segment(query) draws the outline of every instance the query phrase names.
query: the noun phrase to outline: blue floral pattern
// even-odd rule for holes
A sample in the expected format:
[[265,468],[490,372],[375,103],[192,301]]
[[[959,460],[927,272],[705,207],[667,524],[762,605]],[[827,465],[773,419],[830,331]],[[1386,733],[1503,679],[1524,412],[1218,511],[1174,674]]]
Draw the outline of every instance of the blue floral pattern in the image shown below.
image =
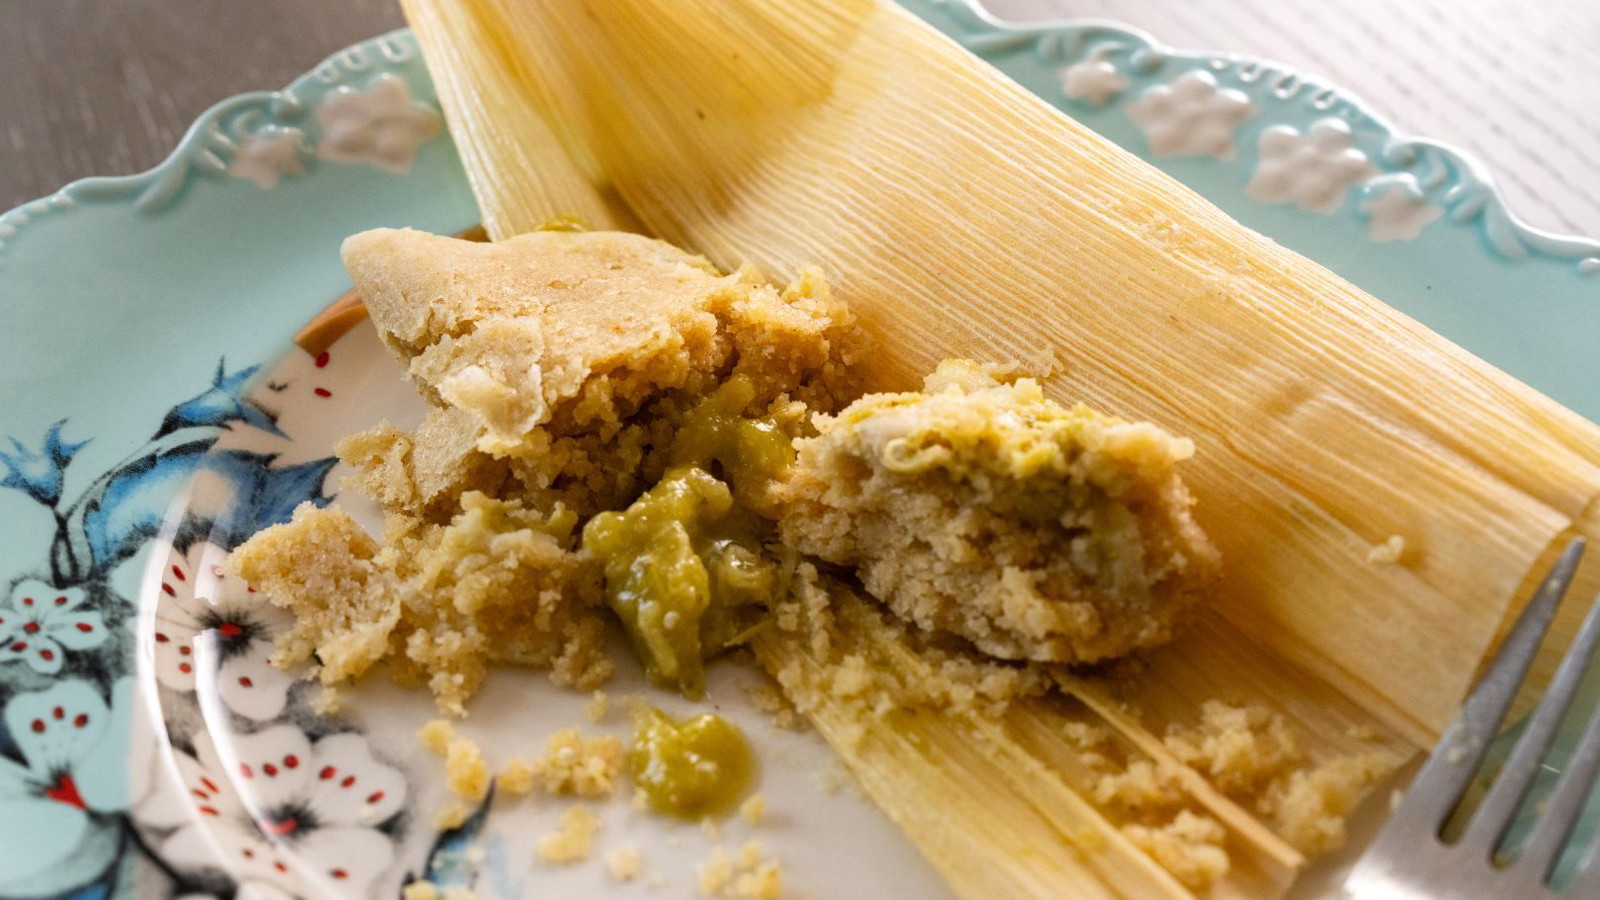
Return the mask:
[[[283,626],[282,614],[224,576],[217,561],[246,536],[287,516],[299,502],[327,503],[321,484],[334,459],[282,466],[269,454],[214,448],[224,430],[246,428],[281,436],[274,416],[245,393],[258,367],[230,370],[220,362],[209,386],[169,409],[148,441],[70,500],[65,494],[68,467],[87,441],[68,439],[69,422],[58,422],[34,445],[12,437],[0,456],[1,486],[23,493],[41,507],[54,531],[49,558],[10,581],[0,609],[0,813],[0,892],[14,896],[50,896],[79,892],[110,894],[132,865],[142,864],[173,893],[236,894],[247,881],[253,896],[300,894],[301,876],[278,858],[286,841],[300,857],[333,859],[354,848],[368,862],[330,864],[322,877],[355,883],[388,865],[394,851],[383,831],[342,821],[356,814],[368,825],[390,819],[406,793],[402,775],[372,758],[362,737],[329,723],[311,731],[280,722],[237,740],[259,754],[278,751],[277,760],[258,763],[264,791],[252,794],[223,772],[205,733],[182,725],[202,721],[195,689],[201,647],[212,649],[212,682],[226,709],[246,720],[269,722],[286,713],[292,680],[266,663],[274,633]],[[136,681],[134,604],[112,588],[108,574],[155,541],[166,548],[148,656],[167,739],[192,745],[172,748],[177,773],[149,761],[158,742],[153,711],[142,719]],[[163,535],[168,502],[178,487],[202,475],[225,499],[207,505],[211,515],[190,513]],[[205,856],[219,845],[262,860],[259,866]],[[336,808],[329,800],[359,784],[369,802]],[[260,823],[277,823],[278,833],[264,835]],[[338,777],[317,781],[317,772],[331,768]],[[304,807],[298,819],[283,812]]]

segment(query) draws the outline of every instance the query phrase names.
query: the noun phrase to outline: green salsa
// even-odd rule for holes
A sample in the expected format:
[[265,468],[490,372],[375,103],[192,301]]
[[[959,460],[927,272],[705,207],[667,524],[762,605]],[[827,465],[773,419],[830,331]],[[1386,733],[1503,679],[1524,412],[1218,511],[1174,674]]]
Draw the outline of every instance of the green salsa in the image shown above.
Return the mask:
[[777,582],[777,568],[762,550],[771,525],[756,514],[769,482],[794,460],[789,440],[776,422],[741,416],[755,392],[745,379],[732,379],[690,411],[677,431],[664,477],[625,510],[596,514],[583,529],[582,547],[603,565],[607,602],[620,618],[652,683],[697,699],[704,691],[704,660],[728,647],[765,605]]
[[733,808],[748,785],[754,769],[754,757],[740,729],[718,716],[706,713],[677,722],[658,709],[650,707],[635,712],[635,731],[626,757],[631,774],[655,811],[693,819]]

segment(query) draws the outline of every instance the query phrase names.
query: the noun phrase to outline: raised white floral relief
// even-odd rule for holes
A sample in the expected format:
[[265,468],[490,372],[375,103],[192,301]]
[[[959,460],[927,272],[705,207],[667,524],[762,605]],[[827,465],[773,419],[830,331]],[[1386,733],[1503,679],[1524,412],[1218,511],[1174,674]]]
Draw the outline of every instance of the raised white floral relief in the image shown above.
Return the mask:
[[1354,147],[1349,125],[1340,119],[1326,118],[1316,121],[1304,132],[1287,125],[1277,125],[1264,130],[1258,141],[1258,164],[1246,188],[1248,196],[1265,203],[1292,203],[1304,210],[1330,215],[1341,206],[1349,189],[1376,173],[1364,152]]
[[1417,238],[1423,228],[1440,217],[1444,212],[1439,206],[1429,203],[1415,176],[1407,173],[1400,173],[1373,178],[1363,186],[1363,200],[1357,209],[1369,217],[1369,236],[1374,242],[1408,241]]
[[324,159],[347,162],[366,162],[391,172],[402,173],[409,171],[419,147],[441,134],[442,124],[439,113],[413,98],[405,82],[396,75],[385,73],[360,90],[342,87],[326,95],[316,108],[315,117],[323,132],[316,148],[318,156]]
[[227,551],[206,542],[196,542],[183,555],[171,548],[162,575],[153,632],[153,669],[160,684],[184,693],[195,692],[198,673],[196,650],[203,638],[217,656],[214,690],[228,708],[255,721],[274,718],[283,711],[292,677],[268,663],[276,634],[286,629],[292,620],[288,613],[265,600],[238,579],[228,576],[221,567]]
[[1092,107],[1102,107],[1128,87],[1130,82],[1106,56],[1104,50],[1095,50],[1086,58],[1062,70],[1060,75],[1064,93],[1070,99],[1079,100]]
[[254,897],[330,896],[362,897],[395,857],[394,841],[380,828],[405,807],[406,785],[401,772],[375,759],[365,737],[357,733],[332,734],[314,741],[294,725],[278,724],[255,733],[235,736],[226,746],[218,746],[208,732],[194,736],[194,753],[173,750],[165,788],[139,804],[134,816],[149,829],[173,831],[159,841],[163,858],[182,871],[221,868],[233,874]]
[[248,134],[239,143],[227,171],[231,176],[252,181],[261,189],[273,189],[283,176],[304,174],[305,133],[299,128],[269,126],[259,132]]
[[1254,114],[1256,108],[1243,92],[1229,88],[1221,88],[1213,75],[1205,70],[1193,70],[1167,83],[1148,88],[1126,108],[1129,117],[1144,134],[1154,155],[1163,156],[1232,158],[1234,152],[1234,134],[1238,126]]

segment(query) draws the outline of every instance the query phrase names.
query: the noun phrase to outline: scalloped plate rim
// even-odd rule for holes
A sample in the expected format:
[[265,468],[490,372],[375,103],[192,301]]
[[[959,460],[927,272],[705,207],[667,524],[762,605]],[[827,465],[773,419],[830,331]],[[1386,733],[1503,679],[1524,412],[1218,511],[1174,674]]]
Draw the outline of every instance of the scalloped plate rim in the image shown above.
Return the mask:
[[1338,85],[1328,78],[1269,57],[1240,53],[1177,47],[1161,40],[1145,29],[1111,19],[1066,17],[1019,22],[998,17],[976,0],[932,0],[937,4],[958,5],[965,14],[974,16],[988,27],[1007,32],[1040,33],[1065,30],[1082,31],[1097,29],[1134,38],[1163,53],[1187,57],[1227,60],[1236,64],[1255,65],[1262,69],[1298,78],[1303,84],[1316,86],[1341,96],[1386,134],[1390,143],[1431,147],[1451,154],[1466,165],[1504,211],[1511,225],[1519,234],[1546,241],[1579,244],[1588,253],[1600,256],[1600,237],[1559,232],[1532,225],[1512,210],[1492,169],[1475,153],[1450,142],[1405,132],[1388,117],[1375,112],[1366,98]]

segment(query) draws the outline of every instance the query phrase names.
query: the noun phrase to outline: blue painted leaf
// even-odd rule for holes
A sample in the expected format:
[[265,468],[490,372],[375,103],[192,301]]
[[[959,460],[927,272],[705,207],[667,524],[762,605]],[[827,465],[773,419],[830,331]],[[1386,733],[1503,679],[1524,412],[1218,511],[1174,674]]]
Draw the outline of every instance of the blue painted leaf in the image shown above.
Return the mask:
[[495,794],[494,785],[481,805],[458,827],[441,832],[436,839],[428,859],[422,878],[440,886],[470,885],[477,873],[476,866],[468,858],[468,849],[478,837],[487,818]]
[[88,575],[103,575],[118,563],[137,552],[141,545],[160,530],[173,497],[194,474],[215,442],[215,438],[201,438],[140,456],[104,475],[72,509],[64,535],[58,535],[58,542],[66,541],[79,559],[88,558]]
[[35,453],[15,438],[10,438],[13,450],[9,452],[0,450],[0,462],[6,466],[6,476],[0,480],[0,486],[22,491],[41,504],[53,507],[59,502],[63,486],[65,470],[72,459],[88,442],[70,443],[62,440],[60,434],[66,421],[62,420],[54,424],[46,434],[42,451]]
[[260,366],[250,366],[230,374],[226,372],[224,362],[219,361],[212,385],[204,392],[173,407],[168,413],[153,439],[158,439],[181,429],[193,427],[211,427],[224,428],[235,422],[242,422],[272,434],[283,435],[276,425],[274,417],[245,397],[245,386]]
[[[338,461],[332,456],[291,466],[271,467],[274,457],[238,451],[215,453],[205,461],[205,467],[229,478],[237,487],[237,493],[228,506],[214,511],[206,538],[228,549],[233,549],[259,530],[288,520],[297,506],[305,501],[324,506],[332,499],[322,491],[327,474]],[[203,517],[207,511],[198,509],[194,511]]]

